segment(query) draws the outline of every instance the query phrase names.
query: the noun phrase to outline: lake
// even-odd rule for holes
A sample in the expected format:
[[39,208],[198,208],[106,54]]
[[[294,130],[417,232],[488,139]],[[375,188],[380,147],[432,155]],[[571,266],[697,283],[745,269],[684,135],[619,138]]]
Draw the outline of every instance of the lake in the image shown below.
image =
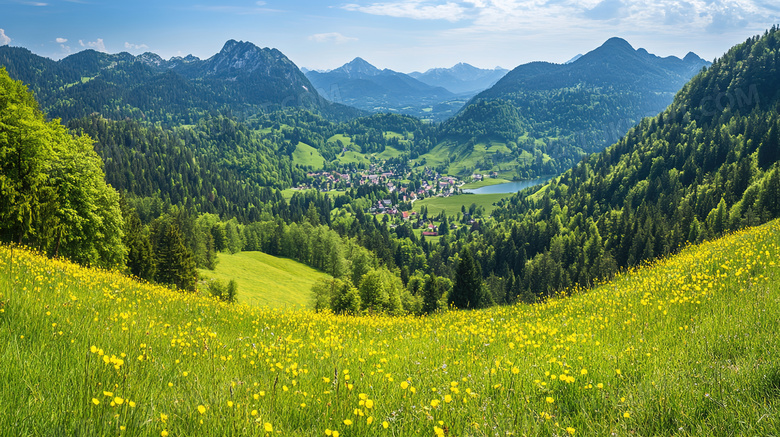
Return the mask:
[[487,186],[475,189],[467,189],[463,190],[464,193],[481,194],[497,194],[514,193],[522,190],[526,188],[545,183],[550,180],[553,176],[548,176],[530,180],[509,182],[495,185]]

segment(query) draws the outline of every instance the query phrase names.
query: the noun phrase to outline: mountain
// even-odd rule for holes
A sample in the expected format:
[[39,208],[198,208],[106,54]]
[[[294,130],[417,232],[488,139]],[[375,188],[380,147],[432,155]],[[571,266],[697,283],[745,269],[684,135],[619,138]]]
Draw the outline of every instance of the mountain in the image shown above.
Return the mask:
[[459,99],[451,92],[441,87],[428,85],[406,74],[387,69],[381,70],[361,58],[356,59],[336,69],[327,72],[307,71],[306,76],[320,94],[333,101],[346,104],[370,112],[394,112],[417,116],[424,119],[440,120],[453,115],[465,103],[465,99]]
[[286,107],[302,108],[318,112],[331,118],[343,118],[358,115],[358,112],[341,105],[334,105],[322,98],[295,64],[276,49],[260,48],[249,42],[229,40],[219,52],[205,61],[193,56],[177,57],[166,60],[151,52],[135,56],[128,53],[109,54],[87,49],[56,62],[38,56],[23,48],[0,47],[0,66],[5,66],[12,77],[29,84],[50,116],[66,119],[78,118],[97,112],[111,118],[119,119],[127,117],[174,123],[194,123],[203,112],[226,111],[245,117]]
[[[777,79],[780,68],[780,29],[775,27],[762,36],[752,38],[735,47],[685,85],[669,107],[655,117],[644,119],[616,143],[602,152],[591,155],[544,187],[520,193],[492,212],[504,232],[493,232],[500,239],[510,234],[517,248],[522,246],[529,261],[516,270],[533,293],[540,294],[575,284],[589,284],[595,279],[676,251],[687,243],[696,243],[747,226],[759,224],[780,216],[780,86]],[[471,253],[478,253],[482,247],[515,247],[494,239],[484,239]],[[496,259],[514,259],[509,254],[498,253]]]
[[617,140],[642,118],[656,114],[671,103],[676,92],[692,77],[709,64],[691,52],[683,59],[672,56],[663,58],[653,55],[642,49],[635,49],[624,39],[611,38],[598,48],[567,64],[534,62],[522,65],[509,72],[492,87],[476,95],[458,115],[444,123],[440,137],[447,142],[450,154],[457,157],[469,152],[469,144],[504,144],[503,162],[519,167],[525,176],[543,173],[557,173],[570,167],[586,154],[600,151]]
[[442,87],[456,94],[470,94],[474,95],[492,86],[508,72],[508,70],[498,67],[494,69],[480,69],[469,64],[465,63],[459,63],[450,68],[438,68],[430,69],[423,73],[415,72],[408,74],[412,77],[420,81],[429,85]]

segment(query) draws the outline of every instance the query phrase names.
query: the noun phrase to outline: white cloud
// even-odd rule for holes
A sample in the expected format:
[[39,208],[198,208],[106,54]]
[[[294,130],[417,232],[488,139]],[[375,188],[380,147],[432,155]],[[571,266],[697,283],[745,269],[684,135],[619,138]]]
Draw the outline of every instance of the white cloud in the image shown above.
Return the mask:
[[661,32],[690,35],[692,31],[720,33],[747,28],[763,29],[780,20],[780,10],[771,0],[657,0],[650,2],[643,0],[397,0],[393,1],[360,4],[352,3],[341,6],[346,10],[374,15],[423,20],[443,20],[464,25],[452,31],[463,33],[488,33],[494,35],[503,32],[557,32],[563,29],[593,31],[594,22],[609,22],[614,33]]
[[124,45],[125,49],[132,50],[137,50],[148,49],[148,46],[145,44],[133,44],[125,41]]
[[384,3],[374,3],[366,6],[362,6],[357,4],[348,4],[343,6],[344,10],[361,12],[373,15],[387,16],[399,18],[409,18],[419,20],[446,20],[452,22],[459,21],[467,17],[467,8],[460,4],[450,1],[444,3],[440,3],[422,0],[409,0],[405,1]]
[[326,33],[316,34],[309,36],[308,40],[314,41],[318,43],[330,43],[341,44],[353,41],[357,41],[359,38],[348,37],[341,34],[342,33],[334,32],[332,33]]
[[55,41],[59,44],[63,44],[67,42],[69,40],[65,38],[57,37]]
[[20,3],[31,6],[39,7],[43,7],[48,6],[48,3],[43,2],[29,1],[21,1]]
[[0,28],[0,46],[6,45],[10,44],[11,40],[11,38],[6,35],[4,29]]
[[79,40],[79,44],[83,47],[87,47],[92,48],[100,52],[102,52],[106,53],[107,51],[104,42],[102,38],[99,38],[95,41],[89,41],[85,43],[83,40]]

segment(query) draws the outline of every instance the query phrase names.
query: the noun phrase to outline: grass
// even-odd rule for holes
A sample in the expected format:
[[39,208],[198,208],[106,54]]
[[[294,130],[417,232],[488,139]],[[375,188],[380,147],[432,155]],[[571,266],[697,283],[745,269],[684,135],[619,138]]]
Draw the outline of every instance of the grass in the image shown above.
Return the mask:
[[396,158],[402,155],[402,152],[390,146],[386,146],[384,151],[380,153],[376,154],[376,158],[380,159],[381,160],[385,160],[393,158]]
[[203,270],[199,271],[204,278],[217,279],[226,283],[232,279],[236,280],[239,292],[238,299],[240,303],[278,308],[287,307],[308,307],[311,303],[311,287],[317,279],[330,277],[328,275],[292,260],[276,257],[260,252],[241,252],[234,254],[219,253],[218,258],[218,263],[215,271]]
[[777,435],[780,431],[780,344],[776,322],[780,319],[780,225],[777,221],[682,251],[679,255],[633,270],[588,291],[577,290],[536,305],[520,305],[477,311],[451,311],[428,317],[339,316],[305,310],[275,309],[219,303],[202,296],[174,292],[113,273],[47,259],[22,249],[0,249],[0,426],[13,435],[222,436],[226,435],[359,436],[493,436],[518,435],[551,436],[684,436]]
[[[448,142],[441,142],[427,153],[422,155],[415,160],[415,164],[419,165],[425,158],[426,166],[433,167],[448,165],[447,173],[462,176],[470,175],[472,171],[481,174],[486,174],[494,171],[498,173],[500,178],[510,180],[522,176],[522,169],[527,167],[534,162],[534,156],[527,151],[523,150],[518,158],[505,162],[496,163],[490,168],[476,168],[479,163],[487,158],[490,159],[492,155],[498,152],[509,154],[510,150],[505,143],[498,142],[480,143],[475,145],[472,151],[466,153],[464,145],[459,145]],[[542,154],[542,161],[546,163],[552,159],[548,154]]]
[[370,159],[364,154],[354,150],[348,150],[344,152],[337,155],[337,160],[340,164],[345,165],[355,163],[355,164],[362,163],[370,163]]
[[293,163],[297,165],[310,167],[316,170],[322,169],[324,166],[324,159],[317,149],[304,143],[299,142],[293,153]]
[[489,215],[495,208],[493,204],[504,198],[512,196],[511,192],[510,194],[465,194],[446,197],[432,197],[413,202],[413,210],[420,213],[422,206],[427,206],[429,217],[438,215],[442,210],[449,216],[454,216],[462,212],[462,205],[468,210],[472,203],[483,207],[485,211],[485,215]]
[[509,180],[501,178],[486,178],[482,180],[465,184],[460,188],[464,189],[475,189],[483,187],[488,186],[496,185],[510,182]]
[[351,147],[353,144],[351,137],[347,136],[343,134],[335,134],[326,141],[329,143],[335,143],[340,140],[345,147]]

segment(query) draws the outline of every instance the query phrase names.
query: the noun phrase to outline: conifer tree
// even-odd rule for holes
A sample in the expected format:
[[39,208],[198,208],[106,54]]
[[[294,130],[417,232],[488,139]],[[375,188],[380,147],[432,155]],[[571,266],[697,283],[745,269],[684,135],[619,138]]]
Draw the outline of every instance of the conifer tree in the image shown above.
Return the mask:
[[440,293],[438,277],[434,275],[426,275],[422,293],[423,301],[422,308],[422,312],[426,314],[432,313],[438,310],[439,306]]
[[173,224],[169,224],[163,236],[160,241],[156,252],[158,269],[156,279],[158,283],[175,286],[178,289],[186,291],[194,291],[197,277],[197,273],[193,256],[184,243],[181,236],[177,225]]
[[449,303],[457,308],[463,309],[470,308],[479,308],[488,305],[489,299],[486,292],[483,287],[482,278],[479,267],[475,262],[469,249],[465,248],[457,268],[454,286],[449,298]]

